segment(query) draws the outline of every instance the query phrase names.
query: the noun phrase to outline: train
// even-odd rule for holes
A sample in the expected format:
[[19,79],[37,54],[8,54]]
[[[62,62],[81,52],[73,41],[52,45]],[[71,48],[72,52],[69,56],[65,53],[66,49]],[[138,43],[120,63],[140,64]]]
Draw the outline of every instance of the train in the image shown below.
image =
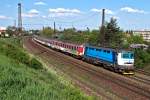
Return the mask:
[[102,65],[105,68],[118,73],[125,74],[134,74],[134,52],[129,50],[122,50],[124,49],[118,50],[109,48],[101,47],[92,46],[87,44],[78,44],[70,43],[53,39],[46,39],[41,37],[35,36],[34,35],[33,40],[43,45],[51,48],[74,56],[83,60],[84,61],[94,64],[98,65]]

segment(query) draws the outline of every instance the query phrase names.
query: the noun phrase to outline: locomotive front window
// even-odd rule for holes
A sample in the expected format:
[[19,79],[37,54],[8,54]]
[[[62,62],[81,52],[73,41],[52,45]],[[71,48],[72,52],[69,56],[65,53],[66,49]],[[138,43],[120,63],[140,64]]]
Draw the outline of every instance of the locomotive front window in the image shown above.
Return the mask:
[[134,58],[134,54],[130,52],[126,53],[122,53],[122,58],[127,59],[133,59]]
[[123,53],[122,55],[122,59],[123,58],[127,59],[131,57],[130,56],[128,53]]
[[134,57],[134,54],[132,52],[131,54],[131,59],[135,58]]

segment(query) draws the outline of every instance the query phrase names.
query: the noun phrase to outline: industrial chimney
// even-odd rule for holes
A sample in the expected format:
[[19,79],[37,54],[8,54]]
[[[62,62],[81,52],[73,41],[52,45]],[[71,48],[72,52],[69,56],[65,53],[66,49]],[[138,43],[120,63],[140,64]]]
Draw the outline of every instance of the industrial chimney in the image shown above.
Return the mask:
[[22,30],[22,16],[21,7],[21,3],[18,3],[18,28],[19,36],[21,34]]
[[100,27],[103,27],[105,23],[105,9],[102,9],[102,26]]

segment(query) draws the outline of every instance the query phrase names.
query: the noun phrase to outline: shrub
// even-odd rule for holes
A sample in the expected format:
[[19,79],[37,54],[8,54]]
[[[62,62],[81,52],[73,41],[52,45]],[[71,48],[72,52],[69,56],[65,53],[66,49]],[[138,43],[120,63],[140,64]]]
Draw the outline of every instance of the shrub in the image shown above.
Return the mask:
[[0,40],[0,44],[2,44],[0,47],[0,53],[1,53],[9,57],[10,57],[19,63],[25,64],[26,65],[32,68],[37,69],[42,69],[42,65],[39,61],[34,58],[31,59],[29,55],[21,49],[15,46],[8,43],[2,42]]
[[30,62],[29,66],[35,69],[42,69],[42,65],[39,61],[34,58],[32,58]]
[[135,64],[136,68],[140,69],[143,68],[144,64],[142,59],[137,59],[136,61],[135,59]]
[[30,59],[29,55],[23,52],[18,52],[16,55],[16,60],[17,60],[22,63],[28,65],[30,61]]
[[135,66],[138,68],[144,68],[145,65],[149,63],[150,63],[149,60],[150,62],[150,53],[149,55],[148,51],[143,51],[145,50],[137,49],[139,50],[135,50]]

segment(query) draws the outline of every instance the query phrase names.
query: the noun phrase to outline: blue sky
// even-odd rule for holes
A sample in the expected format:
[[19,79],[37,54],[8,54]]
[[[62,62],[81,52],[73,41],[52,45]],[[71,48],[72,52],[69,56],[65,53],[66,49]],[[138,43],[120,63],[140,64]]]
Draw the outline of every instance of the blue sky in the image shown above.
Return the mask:
[[42,28],[42,26],[53,26],[53,22],[55,21],[58,29],[61,29],[70,27],[74,27],[80,29],[86,29],[86,27],[97,29],[101,23],[101,9],[105,8],[106,10],[106,21],[108,21],[112,17],[116,18],[118,23],[121,28],[125,30],[129,29],[136,30],[146,29],[150,29],[150,7],[149,5],[150,1],[148,0],[1,0],[0,5],[0,26],[4,26],[5,27],[9,25],[14,25],[14,20],[17,20],[17,3],[21,2],[22,3],[22,7],[23,25],[26,29],[37,28]]

